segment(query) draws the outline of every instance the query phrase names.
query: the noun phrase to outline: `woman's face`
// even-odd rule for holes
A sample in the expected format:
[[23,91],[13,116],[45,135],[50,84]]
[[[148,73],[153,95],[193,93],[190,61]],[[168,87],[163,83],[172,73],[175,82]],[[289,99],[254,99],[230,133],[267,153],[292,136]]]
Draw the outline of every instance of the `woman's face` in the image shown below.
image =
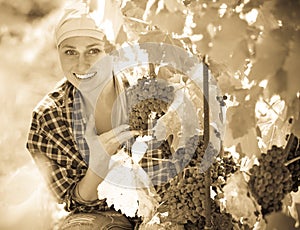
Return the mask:
[[104,46],[105,46],[104,42],[95,38],[89,37],[72,37],[65,40],[59,45],[58,49],[61,65],[66,78],[76,87],[78,87],[80,83],[84,81],[92,78],[96,76],[97,72],[96,70],[92,70],[91,68],[100,58],[105,56]]

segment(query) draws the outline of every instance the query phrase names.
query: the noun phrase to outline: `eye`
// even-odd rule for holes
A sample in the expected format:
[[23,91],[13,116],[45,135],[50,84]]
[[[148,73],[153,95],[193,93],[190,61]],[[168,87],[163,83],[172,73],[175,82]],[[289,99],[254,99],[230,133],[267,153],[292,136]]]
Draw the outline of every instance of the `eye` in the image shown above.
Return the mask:
[[70,56],[75,55],[77,55],[77,52],[74,50],[70,49],[68,50],[67,50],[64,52],[65,54]]
[[88,54],[94,55],[98,54],[102,52],[100,49],[96,48],[91,48],[93,49],[88,50]]

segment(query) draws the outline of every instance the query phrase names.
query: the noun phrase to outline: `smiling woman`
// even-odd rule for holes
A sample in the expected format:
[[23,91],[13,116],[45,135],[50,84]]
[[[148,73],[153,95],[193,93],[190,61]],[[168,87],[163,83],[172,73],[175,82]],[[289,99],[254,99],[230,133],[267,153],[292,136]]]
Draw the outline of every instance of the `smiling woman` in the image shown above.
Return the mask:
[[[129,131],[126,124],[120,123],[118,127],[112,127],[112,108],[119,93],[118,83],[113,75],[111,58],[106,58],[112,46],[108,41],[103,31],[97,27],[97,23],[92,17],[87,4],[84,2],[73,9],[68,9],[56,28],[56,44],[63,72],[65,78],[61,84],[44,98],[34,110],[27,146],[36,163],[43,173],[50,189],[60,203],[65,203],[65,210],[71,213],[63,222],[60,229],[68,230],[77,229],[133,229],[133,225],[124,215],[118,212],[112,207],[108,207],[105,200],[98,200],[97,188],[107,174],[110,159],[124,142],[133,137],[136,131]],[[102,92],[96,96],[90,92]],[[96,65],[101,60],[102,64]]]
[[65,39],[59,46],[58,49],[62,68],[64,73],[66,77],[73,85],[78,87],[81,80],[89,79],[96,76],[97,72],[94,71],[90,72],[90,68],[102,57],[105,55],[104,46],[104,42],[92,37],[73,37]]
[[92,78],[98,73],[94,71],[90,73],[90,69],[100,58],[105,56],[105,53],[109,53],[111,46],[102,30],[98,28],[95,21],[90,14],[87,14],[84,7],[82,11],[74,10],[70,10],[70,12],[63,17],[59,23],[55,32],[56,38],[56,44],[58,48],[61,65],[66,78],[77,88],[81,80]]

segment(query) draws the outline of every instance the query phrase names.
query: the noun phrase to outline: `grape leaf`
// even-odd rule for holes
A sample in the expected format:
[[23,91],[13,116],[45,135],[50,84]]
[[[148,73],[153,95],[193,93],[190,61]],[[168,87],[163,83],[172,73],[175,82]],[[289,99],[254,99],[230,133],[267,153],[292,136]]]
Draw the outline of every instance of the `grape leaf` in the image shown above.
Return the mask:
[[248,129],[247,133],[244,134],[244,136],[237,138],[233,138],[232,135],[231,131],[227,128],[224,137],[224,146],[240,146],[239,154],[242,155],[249,156],[247,157],[252,158],[254,156],[260,156],[261,152],[258,146],[256,130],[255,127]]
[[288,53],[288,35],[284,35],[285,31],[281,30],[272,30],[264,36],[262,40],[256,46],[256,59],[249,75],[249,80],[255,80],[259,81],[265,79],[269,79],[269,77],[272,82],[272,76],[281,68],[285,61],[286,57]]
[[299,18],[300,6],[300,2],[298,1],[289,1],[277,0],[275,5],[272,11],[271,11],[275,16],[278,20],[282,20],[284,24],[288,25],[292,27],[296,30],[300,22]]
[[209,53],[210,49],[211,49],[210,45],[212,40],[210,36],[209,37],[209,33],[205,30],[200,34],[204,37],[202,39],[198,41],[195,41],[192,43],[196,45],[196,49],[199,54],[205,54]]
[[233,75],[233,73],[229,71],[226,67],[224,67],[221,65],[217,64],[217,67],[213,66],[213,71],[220,74],[217,79],[218,79],[218,85],[223,93],[225,94],[226,93],[231,95],[235,95],[237,92],[236,88],[237,89],[241,89],[242,87],[242,85],[240,80],[232,77]]
[[165,7],[157,13],[153,15],[149,15],[146,19],[151,21],[153,26],[155,26],[159,28],[163,31],[167,33],[173,33],[182,34],[183,32],[183,27],[184,29],[186,15],[181,12],[182,11],[177,11],[176,13],[172,13]]
[[[213,45],[208,54],[213,58],[216,62],[227,63],[231,60],[231,57],[236,49],[241,47],[236,45],[241,43],[246,35],[246,30],[247,26],[245,21],[241,20],[237,14],[234,14],[229,17],[223,18],[217,26],[221,28],[221,31],[217,32],[213,39],[212,43]],[[246,51],[245,56],[247,53],[245,48],[241,51]]]
[[300,100],[299,98],[295,98],[295,104],[293,105],[296,105],[292,108],[293,114],[294,119],[293,119],[291,131],[293,133],[298,137],[300,137]]
[[[177,57],[177,54],[178,50],[175,46],[181,47],[183,46],[180,41],[181,40],[175,39],[170,35],[171,34],[165,33],[159,29],[155,29],[141,34],[138,40],[139,43],[141,48],[146,50],[148,54],[149,58],[149,62],[157,63],[164,62],[168,63],[169,64],[172,60],[176,64],[180,63],[180,61]],[[166,45],[163,44],[168,44]]]
[[246,61],[245,61],[250,55],[248,48],[248,43],[247,39],[242,39],[235,44],[237,45],[233,47],[233,50],[231,58],[228,61],[228,68],[235,72],[239,71],[240,72],[244,72],[245,68]]
[[218,16],[218,9],[209,7],[210,8],[203,9],[199,3],[200,6],[194,8],[194,10],[192,9],[194,12],[193,21],[195,24],[195,25],[192,30],[193,32],[193,34],[201,34],[205,31],[207,31],[207,26],[210,24],[218,24],[219,20],[220,20]]
[[139,7],[132,1],[127,1],[126,4],[121,10],[124,16],[129,17],[140,19],[144,18],[143,17],[144,11],[145,10]]
[[270,30],[277,29],[279,28],[278,22],[274,15],[271,13],[272,11],[275,7],[276,2],[274,1],[265,1],[262,7],[256,10],[259,10],[259,15],[258,13],[255,23],[252,25],[255,26],[257,28],[264,28],[259,30],[261,30],[266,34],[270,32]]
[[176,11],[181,11],[181,12],[186,9],[183,4],[182,5],[179,1],[175,0],[164,0],[165,5],[169,12],[174,13],[178,12]]
[[296,223],[295,225],[298,227],[300,226],[299,215],[297,209],[297,204],[299,204],[300,202],[300,193],[299,191],[295,193],[295,192],[290,193],[292,197],[292,204],[290,208],[289,209],[289,214],[295,219]]
[[297,199],[297,193],[293,193],[293,192],[291,193],[286,195],[284,199],[282,201],[283,206],[282,209],[282,213],[289,217],[291,217],[296,221],[295,226],[295,227],[299,227],[299,218],[295,199]]
[[151,191],[150,190],[150,189],[145,188],[143,189],[139,189],[137,190],[139,199],[139,204],[138,209],[137,216],[142,217],[143,217],[143,222],[147,222],[151,220],[154,215],[159,204],[158,203],[159,198],[158,197],[155,192]]
[[192,11],[194,11],[193,21],[195,24],[192,29],[193,33],[194,34],[203,36],[201,40],[193,42],[197,47],[198,52],[203,54],[207,54],[211,48],[211,45],[212,39],[207,29],[209,24],[218,24],[218,13],[217,9],[213,8],[201,9],[203,8],[198,6],[193,8]]
[[157,76],[158,78],[166,80],[168,83],[172,84],[176,84],[180,83],[181,79],[181,75],[179,71],[169,66],[160,66],[158,71]]
[[248,130],[252,129],[251,128],[256,126],[255,115],[254,111],[255,108],[253,103],[248,101],[245,101],[242,105],[228,108],[227,112],[229,115],[228,114],[229,120],[229,126],[230,130],[232,133],[232,137],[235,139],[241,137],[242,137],[247,134]]
[[[286,90],[279,94],[286,100],[287,104],[288,103],[294,99],[296,95],[297,92],[300,92],[300,79],[298,75],[299,70],[298,69],[299,62],[300,56],[300,32],[295,32],[294,37],[290,44],[289,54],[288,55],[283,66],[283,68],[286,73]],[[285,76],[280,76],[283,77]]]
[[116,39],[115,43],[121,45],[125,42],[129,40],[128,39],[127,34],[124,29],[124,25],[122,25],[116,38]]
[[164,31],[157,29],[156,30],[152,30],[145,32],[147,33],[140,34],[140,37],[138,41],[141,43],[152,42],[161,43],[165,43],[171,45],[175,45],[179,47],[182,47],[180,40],[173,38],[170,34],[162,32]]
[[136,7],[138,7],[142,9],[145,9],[147,4],[147,1],[133,0],[129,0],[134,3]]
[[119,6],[118,7],[115,1],[106,1],[105,0],[103,9],[100,8],[100,7],[97,9],[99,14],[103,13],[103,19],[101,23],[101,25],[106,25],[104,24],[110,25],[105,27],[104,26],[104,31],[106,31],[108,39],[115,41],[116,38],[119,33],[121,27],[124,22],[123,15]]
[[[272,81],[269,81],[268,84],[268,89],[270,92],[270,94],[277,94],[281,95],[286,93],[285,92],[287,89],[287,73],[284,69],[280,68],[276,71],[276,72],[272,78]],[[294,95],[296,94],[294,91]]]
[[279,229],[283,229],[296,230],[299,228],[295,228],[295,220],[292,218],[286,215],[281,212],[277,212],[266,216],[266,219],[267,225],[265,229],[268,230]]
[[[219,9],[224,3],[229,8],[234,8],[241,3],[240,2],[239,0],[223,0],[221,1],[213,1],[209,2],[208,7],[213,8]],[[201,2],[208,3],[208,1],[207,1],[203,1]]]
[[[188,138],[198,134],[199,124],[197,114],[195,108],[192,103],[188,98],[188,96],[183,88],[177,88],[175,91],[175,97],[166,114],[161,117],[157,122],[154,128],[154,134],[158,140],[166,140],[169,136],[173,135],[173,140],[171,146],[174,151],[181,147],[185,147],[185,142]],[[189,119],[185,119],[187,114],[188,114]]]
[[285,101],[281,100],[279,96],[274,96],[270,99],[261,99],[257,102],[256,109],[257,125],[261,132],[261,139],[265,146],[261,147],[262,151],[267,151],[272,145],[283,146],[285,143],[285,134],[289,133],[287,125],[283,118],[286,110],[285,107]]
[[[98,199],[106,199],[107,204],[111,206],[113,205],[116,210],[120,210],[124,214],[129,217],[141,216],[148,220],[151,219],[158,205],[158,197],[152,186],[150,179],[145,171],[137,164],[133,163],[132,158],[121,149],[118,153],[113,156],[110,165],[110,169],[104,180],[98,185]],[[144,145],[141,149],[145,150]]]
[[139,34],[146,31],[147,29],[148,23],[145,22],[141,20],[137,19],[133,17],[124,17],[124,20],[123,29],[127,36],[129,42],[130,41],[134,41],[138,39],[139,38]]
[[248,193],[248,187],[247,183],[244,178],[243,174],[241,172],[237,172],[228,179],[226,184],[223,189],[224,193],[224,196],[226,200],[226,210],[230,212],[236,220],[237,219],[238,219],[246,217],[245,222],[252,226],[256,223],[256,217],[255,213],[257,210],[258,204],[255,204],[255,201],[249,198]]

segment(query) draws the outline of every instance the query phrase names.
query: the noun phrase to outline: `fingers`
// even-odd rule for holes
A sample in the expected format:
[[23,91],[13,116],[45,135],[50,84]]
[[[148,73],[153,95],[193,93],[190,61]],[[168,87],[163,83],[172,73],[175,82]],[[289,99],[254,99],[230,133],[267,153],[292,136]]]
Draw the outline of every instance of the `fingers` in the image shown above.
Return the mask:
[[137,131],[124,131],[115,136],[116,135],[110,135],[110,138],[109,138],[105,135],[101,135],[99,136],[99,140],[102,145],[106,150],[108,154],[112,155],[116,153],[117,150],[120,146],[121,145],[130,139],[139,134],[139,132]]
[[117,141],[121,144],[134,137],[135,136],[139,135],[139,131],[125,131],[120,133],[114,138],[116,138],[116,142]]
[[122,124],[124,125],[121,125],[112,129],[111,132],[114,133],[112,134],[116,136],[122,132],[129,129],[130,126],[126,124]]
[[127,125],[122,125],[113,129],[108,132],[104,133],[99,136],[99,139],[103,146],[107,146],[105,148],[110,152],[114,152],[118,147],[130,139],[135,137],[139,135],[139,131],[133,130],[128,130],[129,126]]

